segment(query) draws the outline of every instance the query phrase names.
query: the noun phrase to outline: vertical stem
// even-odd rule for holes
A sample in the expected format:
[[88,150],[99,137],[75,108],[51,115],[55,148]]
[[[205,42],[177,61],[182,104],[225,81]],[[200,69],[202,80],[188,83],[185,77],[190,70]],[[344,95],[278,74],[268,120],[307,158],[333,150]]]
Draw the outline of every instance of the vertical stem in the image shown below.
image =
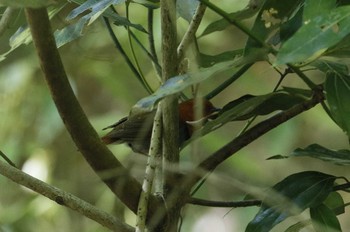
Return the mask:
[[[179,147],[178,140],[179,142],[178,113],[178,104],[176,96],[169,96],[163,100],[162,108],[163,116],[163,159],[164,181],[164,195],[167,205],[177,205],[171,199],[171,201],[166,197],[173,191],[171,182],[174,178],[179,159]],[[162,47],[162,78],[164,82],[177,74],[178,67],[177,50],[177,40],[176,17],[176,0],[160,0],[161,12]],[[167,214],[168,217],[164,224],[169,222],[165,231],[177,231],[177,227],[179,216],[179,209],[176,207],[169,207]]]

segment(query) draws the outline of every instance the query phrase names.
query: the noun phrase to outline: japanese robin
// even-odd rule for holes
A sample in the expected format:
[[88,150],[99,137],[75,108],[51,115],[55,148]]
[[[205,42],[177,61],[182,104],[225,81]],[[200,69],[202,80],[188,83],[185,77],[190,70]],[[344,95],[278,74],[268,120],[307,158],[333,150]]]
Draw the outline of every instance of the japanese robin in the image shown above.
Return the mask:
[[[114,128],[108,133],[102,137],[102,141],[106,144],[116,144],[127,143],[134,152],[147,155],[149,149],[154,117],[155,115],[155,110],[150,112],[124,117],[114,124],[103,129]],[[180,146],[191,137],[195,129],[195,118],[194,116],[196,111],[194,102],[194,99],[190,99],[179,104],[179,144]],[[203,112],[200,121],[205,122],[207,119],[212,117],[219,110],[213,106],[211,102],[207,100],[203,100],[203,104],[202,106]]]

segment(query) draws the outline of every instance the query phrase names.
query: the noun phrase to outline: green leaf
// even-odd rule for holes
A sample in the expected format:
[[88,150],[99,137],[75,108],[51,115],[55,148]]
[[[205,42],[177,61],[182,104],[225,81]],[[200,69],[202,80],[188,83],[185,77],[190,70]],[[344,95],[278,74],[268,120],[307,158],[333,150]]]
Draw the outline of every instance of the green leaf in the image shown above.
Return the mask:
[[345,133],[350,137],[350,106],[349,102],[350,96],[350,76],[344,75],[340,73],[328,72],[326,78],[324,86],[326,93],[326,98],[333,118],[338,125],[338,126],[342,128]]
[[194,84],[199,83],[208,79],[212,77],[216,74],[220,72],[235,68],[240,64],[240,60],[232,61],[224,62],[216,64],[209,68],[203,68],[198,71],[200,72],[186,74],[177,76],[171,78],[167,81],[161,86],[159,88],[156,92],[149,96],[144,98],[137,102],[137,104],[132,108],[132,113],[136,113],[141,111],[151,111],[156,103],[161,99],[167,96],[178,93],[182,91],[186,88]]
[[110,19],[115,23],[113,24],[124,26],[129,26],[134,28],[140,31],[147,33],[145,29],[140,25],[131,23],[128,19],[119,15],[113,11],[109,8],[111,5],[120,4],[124,3],[127,0],[90,0],[86,1],[82,0],[71,0],[74,2],[81,6],[79,6],[71,11],[71,13],[67,16],[66,20],[70,20],[74,19],[79,15],[86,11],[91,10],[91,12],[85,16],[90,19],[89,24],[93,23],[98,17],[102,15]]
[[57,1],[53,0],[24,0],[26,1],[20,0],[0,0],[0,7],[2,6],[17,7],[26,8],[24,7],[36,8],[49,6],[49,5],[57,3]]
[[[311,171],[307,171],[291,175],[275,185],[273,188],[276,192],[282,195],[285,199],[281,200],[277,200],[272,193],[269,198],[265,199],[264,202],[268,202],[274,201],[273,204],[268,205],[264,203],[255,217],[248,225],[245,231],[248,232],[268,232],[277,224],[296,213],[299,213],[310,207],[315,207],[325,200],[331,191],[336,177],[319,172]],[[298,209],[297,212],[291,212],[294,204]],[[289,203],[293,203],[293,205]]]
[[320,56],[329,48],[339,42],[350,33],[350,6],[344,6],[320,14],[316,17],[304,22],[304,25],[288,40],[283,44],[276,58],[276,65],[279,65],[287,63],[309,62],[314,59]]
[[285,110],[303,101],[305,99],[300,97],[291,95],[281,92],[277,92],[259,96],[246,95],[240,98],[226,104],[223,108],[219,113],[218,117],[213,120],[206,123],[204,127],[199,131],[202,136],[222,126],[231,121],[246,120],[254,116],[262,115],[266,115],[278,110]]
[[[235,12],[228,14],[229,18],[235,20],[241,20],[249,18],[254,16],[260,9],[263,2],[264,1],[258,0],[260,1],[250,1],[245,9]],[[229,26],[232,25],[225,19],[220,19],[218,20],[213,22],[208,25],[204,30],[200,36],[201,37],[212,33],[217,31],[221,31],[225,29]]]
[[200,66],[206,68],[212,66],[217,63],[223,62],[235,59],[238,56],[242,55],[243,51],[242,49],[238,49],[240,50],[228,51],[215,55],[209,55],[201,53],[200,54]]
[[[291,17],[293,17],[301,8],[302,0],[282,0],[284,1],[276,0],[266,0],[263,5],[256,19],[252,28],[252,33],[254,33],[260,40],[265,41],[272,37],[270,36],[277,33],[278,36],[281,24]],[[248,54],[255,51],[257,48],[261,48],[261,45],[256,43],[253,39],[249,38],[246,45],[245,49],[245,53]]]
[[[9,44],[11,48],[10,50],[3,54],[0,54],[0,62],[6,58],[6,56],[12,52],[16,49],[21,45],[28,45],[32,40],[30,29],[29,30],[28,26],[21,26],[11,37],[9,41]],[[65,3],[58,6],[56,5],[53,7],[49,7],[48,10],[49,17],[50,19],[63,9],[66,4]]]
[[108,7],[112,5],[124,3],[126,1],[124,0],[88,0],[84,2],[82,3],[80,0],[79,2],[83,4],[79,4],[81,5],[71,11],[67,17],[66,20],[71,20],[75,18],[82,13],[88,10],[91,10],[90,17],[93,17],[95,21],[95,19],[98,17],[94,17],[92,16],[98,15],[98,16],[102,14]]
[[310,225],[311,225],[311,220],[309,219],[301,221],[300,221],[289,227],[284,231],[287,232],[299,232],[306,227]]
[[78,38],[83,35],[83,30],[85,26],[92,23],[102,15],[109,18],[113,20],[115,24],[119,25],[130,26],[136,28],[141,31],[145,32],[142,26],[130,23],[126,18],[120,16],[108,8],[112,5],[125,3],[125,0],[89,0],[85,2],[78,0],[73,1],[82,4],[70,12],[70,14],[66,18],[66,20],[72,20],[76,18],[81,14],[86,11],[91,10],[91,12],[85,15],[79,19],[76,23],[69,25],[64,28],[60,30],[55,31],[54,35],[56,40],[57,47],[60,47]]
[[316,232],[335,232],[342,231],[340,225],[340,224],[334,212],[325,205],[324,204],[320,204],[320,205],[313,207],[310,208],[310,214],[312,221],[313,226]]
[[77,23],[70,25],[66,26],[64,29],[55,31],[54,36],[55,36],[56,44],[58,48],[78,38],[84,34],[82,32],[85,25],[89,19],[89,17],[85,16],[81,18],[80,18]]
[[349,35],[345,37],[342,40],[334,46],[327,50],[324,55],[326,56],[330,56],[344,58],[348,58],[350,55],[350,37]]
[[335,0],[305,0],[304,8],[303,12],[303,20],[304,22],[312,19],[322,14],[326,14],[330,12],[329,11],[335,8],[337,4],[337,1]]
[[339,215],[345,213],[345,208],[344,201],[341,195],[337,192],[333,192],[329,194],[329,195],[323,203],[325,205],[330,209],[337,215]]
[[[302,18],[303,14],[303,9],[301,6],[300,8],[298,7],[295,14],[292,14],[287,22],[281,24],[280,33],[280,41],[283,42],[284,42],[294,35],[297,30],[301,27],[303,22]],[[278,36],[278,32],[275,36],[276,37]],[[277,44],[276,41],[275,44]]]
[[313,144],[303,149],[302,148],[298,148],[291,153],[291,156],[297,156],[295,157],[306,156],[316,158],[327,162],[331,162],[335,164],[342,165],[350,165],[350,151],[348,150],[337,150],[339,151],[329,149],[321,146],[317,144]]
[[305,98],[311,98],[313,94],[313,91],[309,89],[304,89],[289,87],[283,86],[283,91],[284,91],[292,95],[299,96]]
[[317,59],[319,60],[316,60],[311,63],[310,62],[310,66],[313,66],[317,68],[321,71],[325,73],[332,72],[337,73],[340,75],[347,75],[349,72],[349,70],[346,64],[338,62],[331,61],[322,59]]

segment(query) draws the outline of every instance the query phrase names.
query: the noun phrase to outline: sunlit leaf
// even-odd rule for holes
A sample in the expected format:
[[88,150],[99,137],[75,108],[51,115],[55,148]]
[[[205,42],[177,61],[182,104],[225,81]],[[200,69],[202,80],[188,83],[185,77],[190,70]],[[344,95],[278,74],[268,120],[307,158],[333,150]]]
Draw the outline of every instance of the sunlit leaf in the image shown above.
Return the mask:
[[319,15],[305,22],[303,26],[288,40],[283,44],[277,56],[276,65],[288,63],[308,62],[322,55],[326,50],[340,41],[350,33],[350,6],[344,6]]
[[326,98],[329,105],[332,116],[335,121],[343,130],[350,137],[350,106],[349,102],[350,96],[350,76],[344,75],[340,73],[328,72],[326,78],[326,80],[324,85],[326,93]]
[[302,148],[298,148],[291,153],[291,156],[297,156],[295,157],[306,156],[316,158],[327,162],[331,162],[335,164],[342,165],[350,165],[350,151],[348,150],[332,150],[321,146],[317,144],[313,144],[303,149]]
[[313,207],[310,208],[310,214],[312,221],[313,226],[316,232],[340,232],[342,231],[338,220],[335,213],[325,205],[324,204],[320,204],[320,205]]
[[[290,201],[279,201],[271,205],[263,204],[260,210],[252,221],[248,225],[245,232],[268,232],[276,225],[287,218],[292,215],[290,208],[292,202],[298,209],[298,211],[293,213],[299,213],[310,207],[314,207],[320,204],[325,200],[332,190],[333,185],[336,178],[335,176],[313,171],[308,171],[299,173],[289,176],[274,186],[273,189]],[[276,199],[266,199],[265,202],[271,201]]]

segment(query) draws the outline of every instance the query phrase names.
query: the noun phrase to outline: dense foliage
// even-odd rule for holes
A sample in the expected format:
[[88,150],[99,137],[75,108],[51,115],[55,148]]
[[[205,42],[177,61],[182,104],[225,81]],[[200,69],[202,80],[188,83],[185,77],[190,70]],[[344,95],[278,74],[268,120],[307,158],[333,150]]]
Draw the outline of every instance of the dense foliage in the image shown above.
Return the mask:
[[[277,166],[279,177],[267,182],[272,188],[258,188],[249,183],[243,184],[230,169],[243,168],[229,162],[249,152],[240,153],[242,149],[275,128],[280,128],[289,123],[292,118],[304,112],[314,110],[314,105],[319,107],[317,113],[311,115],[317,128],[333,122],[344,132],[341,136],[344,141],[349,141],[350,129],[350,77],[349,73],[350,41],[350,2],[343,0],[250,0],[244,8],[235,7],[232,1],[176,0],[176,23],[178,38],[169,38],[177,44],[176,68],[177,74],[166,80],[163,76],[166,60],[157,57],[164,57],[164,41],[159,38],[167,33],[161,23],[160,9],[170,6],[158,1],[93,0],[53,1],[14,1],[0,0],[4,6],[0,27],[0,32],[9,25],[23,24],[14,34],[11,30],[2,37],[9,40],[9,51],[1,50],[0,61],[8,65],[16,61],[16,56],[29,58],[30,56],[15,53],[28,48],[19,45],[32,43],[31,31],[49,87],[58,110],[73,140],[92,168],[126,206],[136,214],[137,225],[128,219],[128,223],[142,231],[142,217],[147,218],[146,227],[160,228],[173,226],[166,220],[159,219],[154,226],[151,214],[165,208],[166,212],[161,217],[173,215],[179,220],[178,212],[183,208],[190,210],[189,203],[217,207],[259,207],[258,212],[243,213],[245,209],[234,209],[250,217],[244,227],[246,232],[261,231],[299,231],[306,228],[316,231],[348,231],[350,225],[338,219],[346,214],[349,184],[345,170],[337,167],[350,165],[350,151],[346,143],[334,150],[329,143],[319,144],[317,138],[322,137],[324,141],[333,139],[326,133],[320,135],[308,131],[305,140],[302,134],[292,137],[293,128],[278,131],[274,141],[263,141],[263,146],[276,146],[274,153],[264,157],[266,162],[285,162],[286,167],[296,165],[295,158],[309,163],[311,167],[291,173],[285,171]],[[120,156],[111,158],[104,149],[92,150],[79,139],[80,135],[70,123],[69,112],[76,112],[58,101],[63,101],[70,89],[57,90],[45,71],[46,64],[57,67],[57,75],[64,76],[54,62],[44,59],[40,47],[40,34],[35,35],[35,19],[31,18],[35,10],[47,9],[57,47],[61,53],[69,75],[101,76],[91,78],[92,86],[111,90],[112,94],[96,93],[96,103],[90,105],[83,100],[79,101],[92,121],[94,111],[104,114],[121,99],[130,97],[132,101],[145,96],[132,107],[131,115],[150,111],[170,96],[177,96],[180,100],[202,97],[222,105],[218,115],[205,123],[181,149],[181,157],[178,162],[182,168],[175,187],[170,187],[170,192],[159,193],[156,186],[151,192],[150,206],[146,200],[146,212],[137,211],[138,204],[133,200],[140,196],[134,190],[141,191],[141,185],[134,179],[135,173],[128,175],[129,188],[121,188],[122,184],[114,185],[124,177],[106,180],[100,172],[110,171],[106,166],[122,168]],[[48,126],[45,120],[55,123],[51,129],[39,128],[34,141],[23,139],[17,141],[13,135],[6,143],[1,143],[1,157],[9,163],[22,169],[30,157],[10,154],[7,150],[16,154],[37,149],[50,143],[55,150],[57,170],[61,165],[71,175],[78,175],[80,169],[64,163],[59,154],[65,142],[53,142],[55,136],[62,132],[62,126],[57,125],[59,120],[50,102],[48,107],[48,93],[41,90],[32,95],[19,106],[21,121]],[[116,70],[98,64],[94,70],[94,60],[86,64],[81,55],[73,52],[75,46],[85,39],[81,46],[97,48],[125,65]],[[223,189],[222,198],[240,201],[213,201],[201,199],[210,196],[211,186],[205,182],[221,181],[233,185]],[[86,84],[90,80],[73,78],[74,87],[90,100],[91,94]],[[0,213],[0,231],[16,231],[16,219],[7,219]],[[260,173],[274,172],[269,165],[264,167],[260,160],[249,166],[251,159],[244,166],[252,176],[260,174],[252,171],[256,165],[262,166]],[[12,88],[26,85],[24,73],[12,86],[0,82],[5,93],[9,94]],[[235,134],[230,129],[224,135],[225,141],[216,142],[212,134],[229,127],[235,122]],[[35,191],[71,208],[77,210],[60,195],[48,196],[34,187]],[[80,197],[86,197],[94,202],[102,191],[91,189],[91,195],[82,190]],[[184,212],[184,224],[174,223],[183,231],[192,228]],[[26,106],[34,106],[34,100],[43,110],[37,116],[33,109],[27,110]],[[24,25],[22,12],[14,7],[26,7],[26,16],[30,26]],[[102,78],[108,69],[121,74],[111,78]],[[66,156],[70,159],[67,163],[74,163],[75,150],[71,149]],[[9,121],[9,127],[3,126],[4,130],[16,130],[17,122]],[[12,198],[0,190],[0,203],[6,199]],[[197,140],[208,142],[208,147],[198,148]],[[320,164],[319,159],[334,167],[315,167]],[[111,229],[119,228],[104,224],[94,216],[89,217]],[[108,104],[105,99],[113,95],[118,99]],[[107,201],[114,201],[108,191],[104,191]],[[101,30],[107,30],[113,44],[100,41],[111,41]],[[33,196],[26,196],[22,204],[28,204]],[[264,152],[258,149],[253,151],[255,158]],[[69,181],[70,177],[61,172],[58,176]],[[103,128],[102,122],[95,122],[94,127]],[[74,70],[75,62],[79,63],[81,70]],[[124,219],[121,212],[117,217],[123,223]],[[144,173],[145,163],[137,171]],[[130,227],[123,224],[126,231],[131,231]],[[165,186],[172,184],[165,178]],[[118,53],[114,53],[111,47],[116,47]],[[117,213],[109,208],[110,215]],[[149,181],[147,172],[144,183]],[[264,69],[256,69],[263,63]],[[72,100],[68,104],[76,108]],[[101,107],[95,111],[89,107]],[[221,172],[215,172],[220,164]],[[1,173],[7,176],[5,167]],[[93,160],[93,155],[101,156]],[[154,181],[157,186],[157,173]],[[110,206],[106,202],[102,207]],[[7,184],[1,180],[0,185]],[[87,140],[90,135],[87,129]],[[167,175],[165,170],[161,175]]]

